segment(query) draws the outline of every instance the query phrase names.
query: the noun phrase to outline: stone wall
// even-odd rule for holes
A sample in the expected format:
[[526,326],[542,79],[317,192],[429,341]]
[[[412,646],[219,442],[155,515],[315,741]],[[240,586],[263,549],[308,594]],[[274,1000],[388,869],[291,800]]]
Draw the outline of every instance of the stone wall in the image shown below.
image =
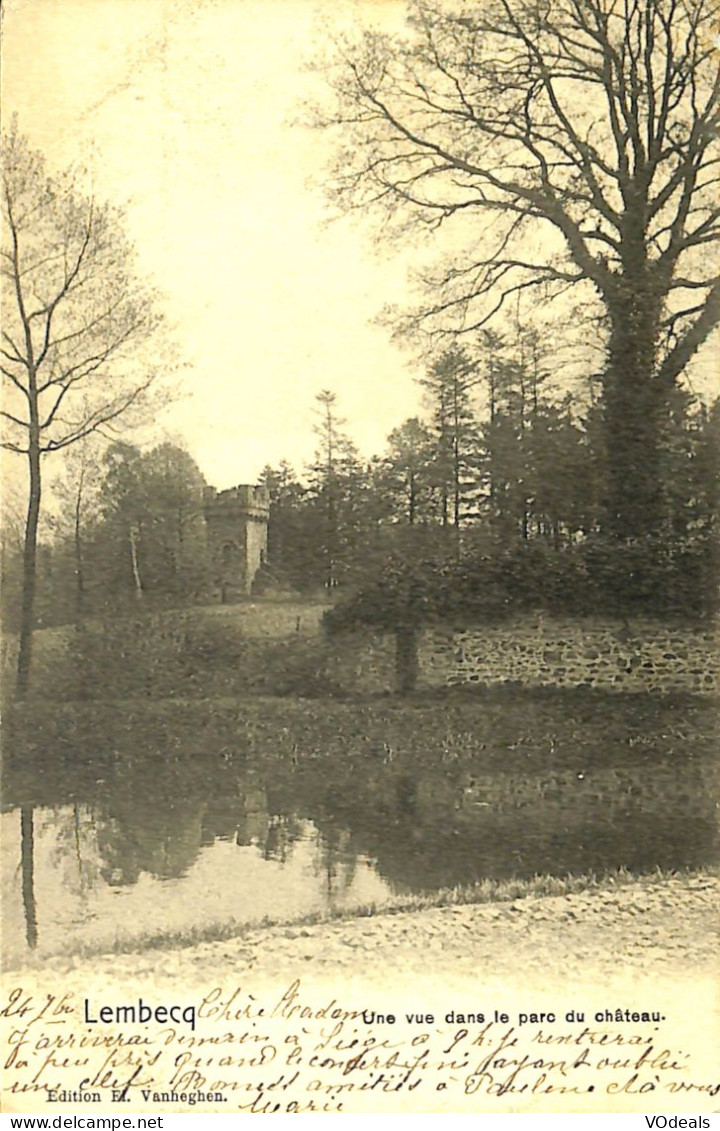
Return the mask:
[[[712,693],[718,690],[718,665],[713,632],[695,626],[648,621],[623,622],[599,619],[576,621],[535,616],[498,625],[425,630],[419,637],[419,688],[511,682],[528,686],[589,687],[622,691],[683,691]],[[344,657],[337,670],[343,684],[357,691],[374,692],[392,689],[394,676],[391,654],[392,637],[360,635],[348,638],[341,649]]]
[[688,760],[653,760],[651,774],[646,766],[629,764],[584,766],[583,751],[578,751],[576,768],[528,766],[526,771],[484,772],[480,764],[455,781],[440,769],[419,773],[414,804],[418,813],[443,811],[454,812],[459,820],[483,815],[482,811],[521,813],[524,822],[536,816],[545,822],[555,809],[562,814],[563,824],[580,826],[596,817],[600,810],[606,818],[620,820],[633,809],[641,811],[645,820],[657,820],[660,827],[669,806],[678,814],[689,819],[701,817],[710,823],[714,822],[718,774],[715,766]]
[[539,617],[509,625],[467,629],[451,632],[428,631],[421,645],[421,669],[431,685],[514,681],[530,686],[587,686],[628,691],[668,691],[680,689],[697,692],[714,692],[717,687],[717,660],[712,632],[678,625],[674,626],[651,621],[633,622],[551,620]]

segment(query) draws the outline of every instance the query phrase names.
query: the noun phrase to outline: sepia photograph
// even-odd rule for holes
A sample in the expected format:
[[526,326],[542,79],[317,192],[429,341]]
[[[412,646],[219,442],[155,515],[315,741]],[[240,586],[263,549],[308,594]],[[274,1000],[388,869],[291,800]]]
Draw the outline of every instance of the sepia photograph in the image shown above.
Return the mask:
[[1,537],[2,711],[0,1110],[71,1126],[164,1128],[164,1116],[311,1113],[637,1113],[703,1128],[720,1108],[718,982],[718,539],[720,398],[720,0],[5,0],[2,11]]

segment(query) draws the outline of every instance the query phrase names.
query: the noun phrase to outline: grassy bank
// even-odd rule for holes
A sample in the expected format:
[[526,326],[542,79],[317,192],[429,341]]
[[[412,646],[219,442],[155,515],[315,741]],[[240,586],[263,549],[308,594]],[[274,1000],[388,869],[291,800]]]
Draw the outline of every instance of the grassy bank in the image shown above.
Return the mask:
[[[324,687],[317,673],[322,670],[328,646],[320,632],[320,621],[326,606],[314,601],[266,601],[137,613],[102,619],[87,618],[75,624],[37,630],[34,635],[30,693],[37,698],[59,700],[91,700],[107,696],[196,697],[256,693],[285,694],[313,694]],[[14,686],[17,638],[7,635],[2,645],[2,683],[8,690]]]
[[388,698],[342,701],[263,696],[150,699],[141,697],[62,703],[39,699],[10,705],[6,712],[5,752],[15,762],[82,758],[105,751],[121,757],[142,755],[162,759],[221,757],[241,762],[257,758],[293,761],[377,757],[411,763],[476,760],[488,767],[526,766],[538,758],[544,766],[573,765],[579,760],[590,766],[634,759],[713,757],[716,750],[716,713],[707,699],[679,693],[671,696],[607,693],[589,689],[536,689],[496,686],[468,691],[460,689],[403,700]]

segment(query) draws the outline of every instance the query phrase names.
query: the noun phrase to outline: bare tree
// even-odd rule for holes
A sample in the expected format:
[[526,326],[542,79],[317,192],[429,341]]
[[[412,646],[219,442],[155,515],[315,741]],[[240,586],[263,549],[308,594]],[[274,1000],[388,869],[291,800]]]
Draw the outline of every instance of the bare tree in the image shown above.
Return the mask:
[[452,254],[437,271],[426,274],[427,299],[415,320],[433,332],[471,332],[487,325],[513,295],[555,295],[577,288],[597,298],[606,336],[603,405],[609,468],[606,524],[618,538],[657,529],[661,507],[657,452],[672,390],[686,366],[720,319],[720,276],[714,251],[720,239],[719,171],[720,77],[716,36],[720,17],[719,0],[492,0],[431,3],[415,0],[408,13],[409,36],[402,40],[367,31],[359,41],[340,44],[328,71],[335,96],[331,108],[320,112],[319,125],[340,128],[339,158],[330,190],[343,208],[380,208],[402,232],[447,229]]
[[54,538],[72,543],[75,588],[75,614],[78,621],[84,614],[88,587],[87,542],[88,532],[99,521],[101,493],[104,475],[103,460],[104,439],[96,433],[85,436],[63,452],[64,459],[61,473],[51,484],[53,512],[48,516],[46,511],[47,524]]
[[27,459],[28,492],[23,561],[23,592],[17,674],[18,695],[27,691],[31,658],[38,529],[42,495],[42,460],[98,431],[112,428],[118,419],[140,404],[158,375],[158,358],[149,366],[138,347],[150,348],[161,323],[153,295],[135,274],[132,250],[124,235],[121,214],[84,193],[72,172],[49,176],[41,153],[33,150],[15,129],[3,141],[3,322],[1,360],[4,389],[2,416],[6,425],[3,446]]

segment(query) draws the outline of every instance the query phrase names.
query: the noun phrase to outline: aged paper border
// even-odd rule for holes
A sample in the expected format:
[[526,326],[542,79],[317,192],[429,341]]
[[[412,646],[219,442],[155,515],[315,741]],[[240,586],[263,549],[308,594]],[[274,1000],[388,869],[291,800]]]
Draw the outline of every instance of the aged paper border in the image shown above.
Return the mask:
[[[399,1013],[405,1008],[441,1011],[449,1002],[491,1000],[509,1012],[528,1008],[528,994],[534,1007],[561,1009],[564,1003],[576,1002],[579,991],[585,1000],[636,1003],[638,1008],[660,1009],[672,1020],[670,1032],[674,1043],[691,1051],[702,1064],[709,1064],[708,1053],[718,1042],[718,1016],[713,1004],[714,988],[696,980],[688,967],[686,982],[670,984],[654,976],[651,966],[640,983],[619,966],[614,984],[601,983],[592,969],[586,970],[584,984],[569,995],[566,979],[531,986],[519,970],[517,981],[506,984],[486,984],[480,964],[476,977],[459,979],[449,969],[443,982],[425,983],[421,952],[417,954],[417,966],[402,980],[384,978],[381,971],[371,983],[317,981],[299,961],[298,970],[308,997],[321,1002],[329,996],[342,1000],[348,995],[354,1003],[365,998],[375,1006]],[[672,1110],[669,1102],[656,1096],[640,1101],[626,1096],[598,1097],[577,1107],[560,1098],[531,1102],[509,1098],[503,1106],[504,1110],[569,1111],[583,1109],[608,1113],[628,1110],[655,1111]],[[36,994],[40,1002],[49,993],[60,999],[68,983],[78,990],[77,977],[43,969],[24,972],[9,971],[5,974],[3,999],[17,984]],[[402,1111],[498,1111],[497,1103],[487,1100],[462,1108],[438,1095],[432,1106],[416,1106],[411,1095],[400,1101],[390,1096],[353,1110]],[[163,996],[162,970],[160,964],[155,978],[145,975],[137,984],[135,994],[148,998]],[[265,992],[274,996],[287,984],[287,977],[264,986],[254,983],[252,973],[238,979],[259,994]],[[82,980],[86,994],[107,1001],[108,987],[104,978]],[[718,1110],[718,1101],[704,1099],[673,1110]],[[36,1103],[19,1100],[14,1110],[39,1111]],[[104,1104],[83,1114],[115,1111],[117,1106]],[[57,1105],[57,1113],[80,1110],[71,1105]],[[122,984],[128,986],[128,971],[124,966]],[[206,985],[211,986],[215,983],[209,970]],[[68,1070],[68,1082],[74,1081],[75,1073]],[[224,0],[229,3],[240,3],[244,0]],[[377,0],[364,0],[370,7]],[[142,0],[125,0],[128,5]],[[148,1112],[159,1111],[150,1105]],[[227,1113],[229,1107],[216,1109]]]

